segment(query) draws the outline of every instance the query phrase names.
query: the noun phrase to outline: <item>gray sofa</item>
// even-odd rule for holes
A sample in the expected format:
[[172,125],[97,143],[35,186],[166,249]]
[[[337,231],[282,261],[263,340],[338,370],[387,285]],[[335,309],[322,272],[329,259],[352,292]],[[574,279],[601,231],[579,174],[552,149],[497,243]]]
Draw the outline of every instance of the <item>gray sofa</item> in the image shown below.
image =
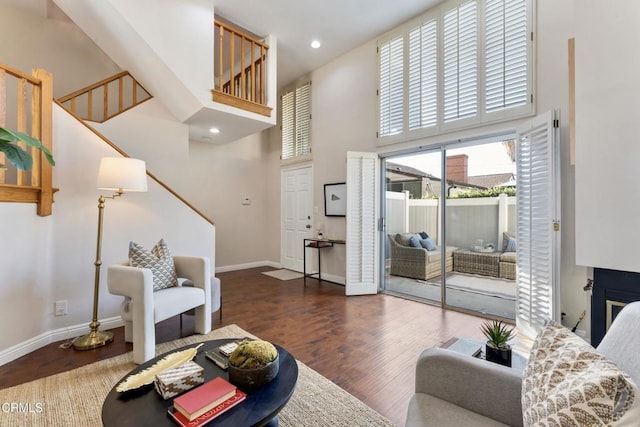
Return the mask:
[[[406,427],[425,426],[523,426],[523,417],[521,399],[523,377],[520,371],[440,348],[432,348],[423,352],[419,357],[416,368],[415,394],[410,400],[406,422]],[[618,315],[597,349],[600,353],[613,362],[633,379],[636,384],[640,383],[640,314],[640,301],[627,305]]]

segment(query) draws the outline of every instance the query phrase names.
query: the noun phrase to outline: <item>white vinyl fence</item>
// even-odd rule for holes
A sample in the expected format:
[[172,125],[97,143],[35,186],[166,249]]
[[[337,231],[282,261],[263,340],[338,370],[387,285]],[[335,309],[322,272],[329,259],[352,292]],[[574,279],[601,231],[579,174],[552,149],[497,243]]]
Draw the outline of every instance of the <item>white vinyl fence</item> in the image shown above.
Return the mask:
[[[447,215],[446,219],[447,245],[462,248],[469,248],[474,246],[477,240],[482,240],[484,244],[493,243],[498,251],[502,249],[503,231],[515,232],[515,210],[516,204],[515,197],[502,194],[497,197],[446,199]],[[409,192],[394,192],[386,191],[386,229],[388,234],[407,232],[426,232],[439,246],[441,242],[442,217],[440,210],[441,199],[409,199]]]

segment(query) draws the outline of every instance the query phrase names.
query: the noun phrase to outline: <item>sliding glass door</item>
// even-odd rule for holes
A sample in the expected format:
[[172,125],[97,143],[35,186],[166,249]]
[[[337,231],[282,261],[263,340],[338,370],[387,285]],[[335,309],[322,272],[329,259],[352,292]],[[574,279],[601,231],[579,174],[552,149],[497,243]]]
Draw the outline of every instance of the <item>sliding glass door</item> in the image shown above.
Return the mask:
[[387,158],[385,166],[385,216],[386,232],[385,253],[385,291],[440,304],[512,319],[515,315],[515,251],[507,251],[508,236],[515,235],[515,161],[512,141],[497,141],[490,143],[438,147],[437,150]]
[[385,259],[385,287],[386,291],[440,303],[442,299],[441,282],[442,276],[441,257],[437,247],[442,246],[441,195],[442,187],[441,154],[440,150],[389,159],[385,163],[385,220],[386,226]]

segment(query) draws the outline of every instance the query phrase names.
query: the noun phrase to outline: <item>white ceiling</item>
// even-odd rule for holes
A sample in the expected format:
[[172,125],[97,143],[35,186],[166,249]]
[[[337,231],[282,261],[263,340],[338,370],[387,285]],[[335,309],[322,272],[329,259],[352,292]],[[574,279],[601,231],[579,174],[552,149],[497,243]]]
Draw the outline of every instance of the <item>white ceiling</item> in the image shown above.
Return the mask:
[[[221,16],[253,33],[263,36],[272,35],[277,38],[278,72],[278,87],[282,88],[300,77],[363,44],[381,35],[442,1],[442,0],[252,0],[213,0],[216,15]],[[312,39],[320,39],[322,46],[318,49],[312,49],[309,45]]]

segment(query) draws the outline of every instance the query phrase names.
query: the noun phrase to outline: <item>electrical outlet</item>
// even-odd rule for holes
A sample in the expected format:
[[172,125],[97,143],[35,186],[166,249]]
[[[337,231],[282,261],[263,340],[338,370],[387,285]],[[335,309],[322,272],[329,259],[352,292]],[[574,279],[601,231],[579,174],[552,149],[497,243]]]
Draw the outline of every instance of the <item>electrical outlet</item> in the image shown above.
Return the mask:
[[67,315],[68,313],[68,301],[66,300],[62,300],[60,301],[56,301],[54,305],[55,309],[55,316],[60,316]]

